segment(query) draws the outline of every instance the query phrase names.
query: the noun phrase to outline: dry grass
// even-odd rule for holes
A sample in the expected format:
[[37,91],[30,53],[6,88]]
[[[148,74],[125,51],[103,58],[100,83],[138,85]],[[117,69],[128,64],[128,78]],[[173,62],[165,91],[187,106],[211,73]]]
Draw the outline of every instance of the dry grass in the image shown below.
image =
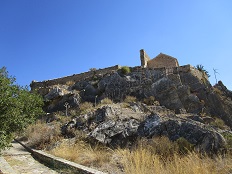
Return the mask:
[[93,104],[89,102],[85,102],[80,104],[80,109],[81,113],[86,113],[94,109]]
[[112,152],[113,151],[108,148],[98,145],[92,146],[83,141],[78,141],[74,144],[70,144],[67,142],[62,143],[59,147],[57,147],[50,152],[52,154],[56,156],[59,156],[68,160],[73,161],[80,164],[88,166],[92,166],[99,167],[106,163],[110,160]]
[[71,80],[69,82],[68,80],[65,84],[68,86],[71,86],[75,84],[75,82]]
[[143,140],[138,143],[134,148],[130,149],[121,149],[121,148],[113,150],[99,145],[92,146],[83,141],[78,141],[74,144],[71,145],[66,142],[50,152],[55,155],[84,165],[98,168],[109,173],[144,174],[156,173],[159,174],[202,174],[200,173],[209,174],[227,174],[232,172],[232,158],[228,157],[223,158],[220,156],[216,157],[213,159],[209,157],[200,155],[194,152],[189,151],[186,155],[182,155],[178,153],[179,147],[177,147],[177,144],[171,142],[166,138],[160,138],[158,139],[154,139],[150,141]]
[[115,152],[121,157],[122,165],[126,174],[131,174],[129,173],[138,174],[148,174],[152,173],[165,174],[198,174],[202,173],[207,174],[226,174],[232,171],[232,159],[229,157],[222,158],[221,156],[216,157],[213,159],[207,156],[201,155],[192,151],[183,151],[183,145],[185,143],[186,149],[190,148],[188,144],[182,139],[176,142],[170,142],[165,136],[160,138],[156,138],[149,141],[145,140],[140,141],[139,145],[131,151],[128,149],[119,149]]
[[164,174],[202,174],[200,173],[209,174],[226,174],[232,172],[232,160],[229,158],[224,158],[219,157],[215,159],[212,159],[208,157],[202,157],[195,153],[190,153],[185,156],[181,156],[177,154],[174,154],[173,158],[169,159],[162,159],[159,155],[155,155],[145,148],[139,148],[134,151],[130,152],[129,150],[120,150],[117,152],[122,158],[123,167],[126,174],[142,174],[140,173],[147,174],[153,173]]
[[137,98],[136,100],[136,97],[132,96],[126,96],[126,99],[125,97],[124,102],[128,103],[135,102],[136,102]]
[[59,140],[60,138],[60,129],[58,124],[54,125],[49,125],[45,123],[38,123],[34,125],[30,125],[26,130],[25,132],[27,139],[28,137],[29,145],[32,146],[33,148],[40,149],[44,149],[49,145],[50,145],[55,142]]
[[102,99],[100,105],[107,104],[113,104],[113,101],[112,100],[108,98],[104,98],[103,101]]

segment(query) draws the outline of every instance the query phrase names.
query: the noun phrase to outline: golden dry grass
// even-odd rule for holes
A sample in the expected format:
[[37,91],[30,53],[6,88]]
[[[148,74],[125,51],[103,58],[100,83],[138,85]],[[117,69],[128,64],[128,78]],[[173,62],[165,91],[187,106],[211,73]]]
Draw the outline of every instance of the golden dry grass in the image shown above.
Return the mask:
[[50,153],[56,156],[58,156],[77,163],[88,166],[92,166],[99,167],[108,162],[110,159],[112,152],[109,148],[103,147],[99,145],[95,145],[94,147],[89,144],[84,142],[85,141],[78,141],[74,144],[70,144],[67,142],[62,143],[60,146],[50,151]]
[[112,100],[108,98],[103,98],[105,99],[101,100],[101,104],[113,104],[113,101]]
[[80,104],[80,109],[81,113],[86,113],[94,109],[93,104],[89,102],[85,102]]
[[218,157],[214,159],[207,157],[202,157],[198,154],[192,152],[187,155],[183,156],[176,154],[171,158],[163,159],[158,155],[153,154],[149,150],[140,148],[134,151],[124,150],[118,150],[118,152],[122,157],[122,163],[126,174],[131,174],[129,173],[138,174],[142,174],[140,173],[147,174],[153,173],[162,174],[202,174],[200,173],[209,174],[227,174],[232,172],[232,158],[224,158]]
[[[160,144],[155,144],[154,142],[146,144],[144,141],[140,143],[132,149],[121,149],[121,148],[113,150],[99,145],[95,146],[91,146],[87,143],[83,141],[77,141],[76,144],[70,145],[67,142],[58,147],[50,152],[54,155],[88,166],[96,167],[104,170],[106,165],[110,166],[105,171],[109,173],[144,174],[152,174],[150,173],[159,174],[202,174],[200,173],[209,174],[227,174],[232,172],[232,158],[228,157],[223,158],[220,156],[216,157],[213,159],[209,157],[198,154],[194,152],[190,152],[185,155],[181,155],[175,152],[177,147],[170,142],[165,138],[160,138],[162,139],[157,139]],[[166,148],[167,152],[164,152]]]

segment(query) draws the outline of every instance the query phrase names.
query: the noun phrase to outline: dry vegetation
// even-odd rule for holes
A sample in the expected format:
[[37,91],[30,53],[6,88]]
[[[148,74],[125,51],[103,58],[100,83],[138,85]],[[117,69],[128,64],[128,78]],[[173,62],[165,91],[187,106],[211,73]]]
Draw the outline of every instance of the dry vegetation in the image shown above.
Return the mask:
[[45,123],[38,123],[34,125],[31,125],[27,128],[25,132],[25,136],[28,138],[29,144],[30,146],[35,148],[38,149],[44,149],[48,146],[60,140],[61,139],[60,134],[60,128],[58,124],[50,125],[49,125]]
[[207,174],[226,174],[232,172],[232,159],[228,157],[223,157],[219,156],[212,158],[198,154],[198,153],[188,151],[181,151],[182,147],[177,143],[170,142],[166,137],[162,137],[149,140],[140,140],[138,144],[131,149],[126,148],[124,149],[119,148],[113,150],[101,145],[91,145],[83,141],[76,141],[76,143],[70,145],[68,142],[65,142],[61,145],[52,150],[50,153],[75,162],[100,169],[110,173],[143,174],[157,173],[164,174],[197,174],[202,173]]

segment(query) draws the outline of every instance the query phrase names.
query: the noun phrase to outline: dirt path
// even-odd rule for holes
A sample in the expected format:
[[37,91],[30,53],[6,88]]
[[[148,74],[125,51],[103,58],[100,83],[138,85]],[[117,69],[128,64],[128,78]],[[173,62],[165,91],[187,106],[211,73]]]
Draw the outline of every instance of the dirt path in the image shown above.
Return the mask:
[[[2,156],[5,160],[11,167],[15,172],[17,174],[58,174],[58,172],[54,171],[40,163],[33,158],[30,153],[25,150],[21,145],[16,142],[13,142],[12,145],[13,147],[9,148],[11,149],[5,150],[2,154]],[[7,173],[2,170],[3,169],[7,166],[1,163],[0,163],[0,170],[5,174]]]

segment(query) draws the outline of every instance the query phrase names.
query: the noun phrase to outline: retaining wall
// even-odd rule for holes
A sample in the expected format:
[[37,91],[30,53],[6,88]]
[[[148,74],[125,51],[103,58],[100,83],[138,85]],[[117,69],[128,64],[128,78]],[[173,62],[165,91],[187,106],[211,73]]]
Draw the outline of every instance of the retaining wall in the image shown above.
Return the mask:
[[106,173],[90,168],[73,162],[51,155],[39,150],[31,149],[21,142],[17,140],[14,141],[16,141],[23,146],[26,150],[30,152],[34,158],[47,165],[55,169],[66,169],[74,174],[106,174]]

